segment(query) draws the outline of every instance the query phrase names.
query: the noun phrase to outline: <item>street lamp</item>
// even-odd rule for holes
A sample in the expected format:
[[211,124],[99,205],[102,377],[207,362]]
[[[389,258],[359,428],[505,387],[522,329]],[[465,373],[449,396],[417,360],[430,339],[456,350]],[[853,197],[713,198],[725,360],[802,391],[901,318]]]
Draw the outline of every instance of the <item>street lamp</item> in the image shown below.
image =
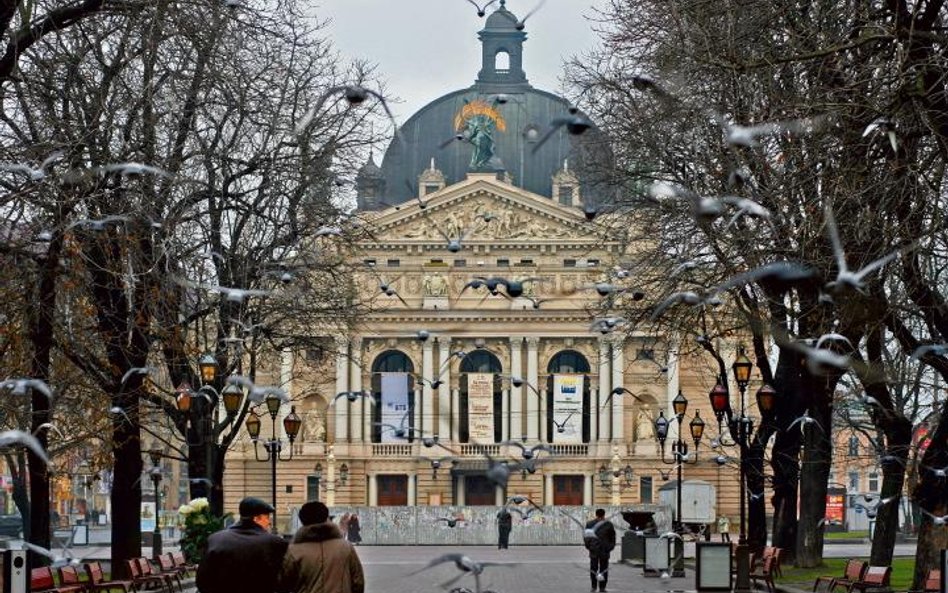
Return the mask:
[[[682,510],[682,494],[683,486],[682,469],[685,463],[693,464],[697,462],[697,449],[703,434],[705,424],[698,411],[688,425],[695,448],[695,456],[689,457],[687,443],[681,439],[685,414],[688,406],[688,401],[680,390],[677,396],[673,399],[672,404],[675,416],[672,420],[678,421],[678,429],[676,438],[672,445],[672,459],[665,459],[665,443],[667,439],[670,421],[664,417],[664,411],[661,411],[659,416],[654,422],[656,436],[660,444],[661,454],[661,461],[666,464],[675,464],[677,469],[677,481],[676,518],[674,524],[674,531],[679,534],[683,531]],[[683,558],[683,541],[676,538],[676,560],[672,573],[672,577],[685,577]]]
[[[217,378],[217,361],[212,353],[204,353],[197,361],[198,375],[202,384],[196,391],[192,390],[191,384],[187,381],[182,381],[176,389],[175,406],[184,418],[187,447],[205,447],[203,465],[206,472],[210,472],[213,458],[210,441],[214,439],[213,422],[216,408],[219,401],[223,402],[227,422],[232,421],[239,411],[243,400],[243,392],[237,384],[228,384],[220,393],[212,385]],[[196,476],[209,479],[196,481],[194,487],[197,495],[212,496],[210,475]],[[189,458],[199,460],[195,453],[189,453]]]
[[[740,517],[740,527],[738,543],[736,550],[736,572],[735,593],[747,593],[751,592],[750,581],[750,568],[749,551],[747,543],[746,514],[746,463],[749,439],[753,429],[753,420],[746,415],[745,396],[753,365],[752,361],[746,356],[744,348],[740,345],[737,356],[731,367],[740,395],[740,408],[739,415],[735,416],[729,405],[729,395],[726,385],[726,377],[722,377],[709,394],[710,403],[717,419],[720,433],[726,415],[730,433],[738,446],[740,453],[739,477],[740,503],[739,509]],[[758,405],[762,412],[768,413],[773,408],[775,391],[768,384],[757,391]]]
[[160,463],[161,463],[162,453],[156,446],[147,451],[153,466],[149,472],[154,486],[155,508],[155,524],[153,532],[152,541],[153,557],[157,563],[157,560],[162,554],[162,537],[160,529],[160,512],[161,508],[160,493],[160,484],[162,477]]
[[[282,446],[282,440],[277,437],[276,419],[282,403],[280,397],[272,393],[265,398],[264,402],[271,419],[271,438],[263,443],[266,454],[265,458],[259,455],[258,444],[261,426],[261,422],[259,416],[251,410],[245,424],[248,433],[253,441],[256,461],[271,463],[271,495],[273,509],[277,508],[276,488],[277,464],[278,460],[286,461],[293,458],[293,450],[292,445],[302,426],[302,419],[295,413],[295,406],[291,406],[291,412],[283,420],[284,429],[290,444],[289,455],[285,457],[281,456]],[[272,533],[277,533],[276,511],[274,510],[271,527]],[[321,468],[317,465],[317,472],[321,475]]]

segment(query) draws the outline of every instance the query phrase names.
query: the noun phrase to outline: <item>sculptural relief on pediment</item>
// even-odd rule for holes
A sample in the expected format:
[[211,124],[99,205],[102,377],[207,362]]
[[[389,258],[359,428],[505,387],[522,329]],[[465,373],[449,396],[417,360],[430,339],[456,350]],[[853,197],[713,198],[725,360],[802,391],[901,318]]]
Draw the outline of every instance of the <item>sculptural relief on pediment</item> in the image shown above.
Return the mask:
[[379,234],[380,240],[417,239],[442,240],[446,239],[507,240],[515,239],[536,238],[578,239],[586,237],[579,228],[565,221],[559,221],[527,210],[515,204],[484,197],[479,197],[454,203],[401,223],[397,222]]

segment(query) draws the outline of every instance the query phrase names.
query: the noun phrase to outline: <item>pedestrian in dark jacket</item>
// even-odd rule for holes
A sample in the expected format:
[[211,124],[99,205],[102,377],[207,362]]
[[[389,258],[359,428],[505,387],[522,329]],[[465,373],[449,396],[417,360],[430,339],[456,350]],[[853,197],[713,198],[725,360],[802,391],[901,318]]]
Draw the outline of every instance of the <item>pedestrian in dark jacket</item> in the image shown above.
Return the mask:
[[498,549],[508,549],[509,545],[509,538],[512,527],[512,516],[505,506],[497,514],[498,538]]
[[240,521],[228,528],[212,534],[208,539],[207,548],[199,565],[196,578],[197,589],[201,593],[273,593],[276,589],[278,576],[288,544],[284,539],[269,532],[271,515],[274,510],[272,506],[257,498],[246,497],[239,504]]
[[280,590],[295,593],[365,593],[365,580],[362,565],[353,546],[343,538],[339,529],[329,518],[328,508],[322,502],[312,501],[302,505],[298,516],[303,526],[297,532],[285,556],[280,581]]
[[347,540],[354,545],[362,542],[361,533],[361,526],[357,514],[353,513],[350,517],[348,529],[348,535]]
[[584,544],[589,552],[590,566],[591,591],[607,591],[608,569],[610,555],[616,544],[616,534],[614,526],[605,516],[605,509],[596,509],[595,518],[587,522],[584,531]]

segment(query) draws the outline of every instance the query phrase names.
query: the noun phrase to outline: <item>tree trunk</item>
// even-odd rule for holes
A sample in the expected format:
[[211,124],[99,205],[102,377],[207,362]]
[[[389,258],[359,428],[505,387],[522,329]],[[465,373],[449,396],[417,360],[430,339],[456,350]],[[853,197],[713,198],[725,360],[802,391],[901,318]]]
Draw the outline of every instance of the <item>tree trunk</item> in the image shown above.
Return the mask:
[[[47,252],[44,257],[38,260],[38,279],[34,292],[27,291],[27,311],[30,311],[30,340],[33,350],[30,373],[30,377],[50,383],[51,355],[54,336],[53,326],[57,298],[56,285],[60,254],[62,247],[62,236],[57,234],[49,243]],[[30,450],[27,450],[28,477],[31,509],[29,516],[29,529],[24,529],[30,543],[46,549],[50,549],[50,482],[48,468],[44,462]],[[51,403],[46,396],[31,390],[31,432],[38,440],[42,448],[48,452],[48,432],[42,425],[51,421]],[[49,559],[30,552],[32,565],[37,566],[48,564]]]
[[799,431],[785,431],[792,419],[800,415],[804,409],[803,400],[801,396],[799,371],[801,360],[799,355],[787,348],[781,348],[774,378],[774,386],[779,395],[775,398],[775,416],[773,421],[776,432],[776,437],[771,456],[771,466],[773,470],[773,496],[774,518],[772,545],[783,549],[786,563],[795,563],[798,517],[797,513],[799,474],[799,459],[801,436]]
[[[940,550],[948,548],[948,527],[944,525],[935,525],[931,517],[923,514],[919,525],[916,552],[914,576],[910,590],[920,590],[924,588],[925,578],[929,569],[940,569]],[[937,516],[944,516],[948,511],[948,506],[942,505],[933,510]]]
[[837,382],[833,377],[815,376],[807,374],[804,381],[807,391],[814,395],[810,400],[809,412],[816,423],[802,424],[800,429],[791,430],[803,430],[804,452],[801,462],[799,527],[797,535],[797,550],[795,566],[803,568],[822,566],[823,550],[823,539],[827,489],[832,459],[832,401],[831,396]]
[[885,422],[886,438],[887,443],[886,454],[896,457],[900,460],[882,464],[883,480],[879,501],[892,498],[892,502],[880,505],[877,509],[875,528],[873,535],[870,561],[872,565],[890,565],[893,559],[894,547],[899,529],[899,516],[901,497],[905,476],[905,469],[911,444],[912,430],[911,421],[900,415]]
[[114,574],[128,576],[125,571],[125,560],[141,556],[141,541],[140,516],[142,496],[141,483],[143,466],[140,437],[140,428],[137,401],[132,395],[120,395],[113,398],[113,405],[121,407],[126,413],[115,417],[113,421],[113,439],[114,469],[111,499],[112,504],[111,559]]
[[[749,492],[766,492],[766,487],[764,477],[764,456],[766,444],[773,432],[773,427],[770,423],[759,427],[748,450],[749,456],[747,463],[747,487]],[[766,506],[766,497],[750,497],[748,504],[748,543],[752,552],[760,554],[767,543]]]

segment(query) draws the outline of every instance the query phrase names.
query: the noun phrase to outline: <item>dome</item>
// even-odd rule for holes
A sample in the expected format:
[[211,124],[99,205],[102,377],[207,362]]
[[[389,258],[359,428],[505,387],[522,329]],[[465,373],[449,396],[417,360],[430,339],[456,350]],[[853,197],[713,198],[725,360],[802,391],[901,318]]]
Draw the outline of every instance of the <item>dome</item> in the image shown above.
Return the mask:
[[357,174],[357,178],[372,179],[380,178],[383,176],[380,168],[374,161],[374,155],[370,154],[368,161],[360,168]]
[[514,14],[507,10],[503,3],[501,7],[490,15],[486,21],[485,30],[516,31],[516,25],[518,20]]
[[[506,171],[514,185],[536,194],[552,197],[554,176],[567,159],[580,182],[584,202],[597,203],[612,200],[611,188],[601,181],[613,162],[611,151],[603,134],[594,126],[579,136],[570,135],[562,125],[539,147],[538,142],[550,129],[554,120],[570,117],[570,104],[565,98],[531,87],[522,68],[522,54],[526,33],[516,29],[517,18],[502,3],[500,8],[491,14],[479,36],[482,46],[482,67],[473,86],[449,93],[429,103],[407,120],[400,129],[404,143],[394,140],[385,152],[381,167],[385,182],[385,203],[396,204],[412,199],[418,194],[415,182],[434,157],[448,185],[463,181],[470,171]],[[472,141],[456,139],[473,116],[490,119],[493,158],[488,161],[471,158],[475,151]]]

